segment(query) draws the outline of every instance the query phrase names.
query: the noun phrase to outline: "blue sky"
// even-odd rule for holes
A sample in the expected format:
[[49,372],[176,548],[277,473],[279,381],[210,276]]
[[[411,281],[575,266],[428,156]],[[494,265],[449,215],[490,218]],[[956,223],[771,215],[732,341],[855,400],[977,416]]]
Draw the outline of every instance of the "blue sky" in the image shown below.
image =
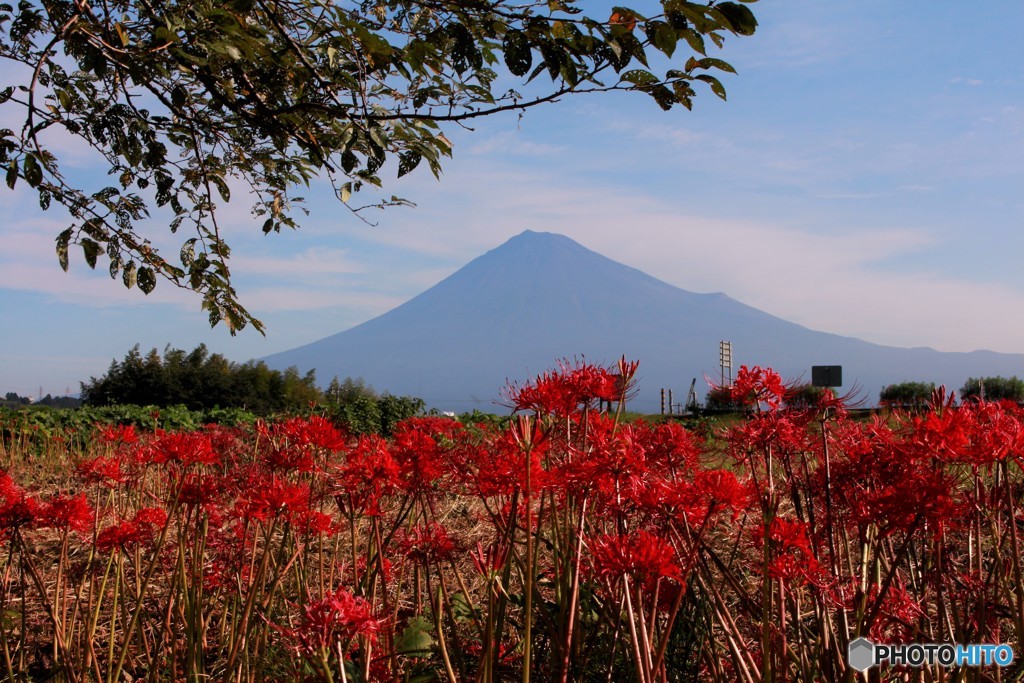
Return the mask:
[[[297,232],[263,237],[242,196],[223,209],[242,301],[268,326],[266,338],[248,330],[233,338],[221,327],[210,330],[197,298],[160,283],[151,296],[126,290],[73,254],[69,275],[59,271],[52,240],[70,221],[56,209],[45,213],[21,190],[1,192],[0,312],[6,325],[0,339],[0,392],[63,394],[122,357],[131,346],[193,348],[200,342],[238,362],[283,350],[350,328],[403,302],[524,229],[563,233],[594,250],[690,291],[727,293],[738,300],[805,326],[889,345],[1024,353],[1024,45],[1017,34],[1024,23],[1024,3],[886,2],[871,0],[764,0],[752,6],[761,24],[755,37],[729,40],[719,55],[740,73],[724,76],[728,103],[702,91],[692,111],[663,112],[645,95],[579,96],[539,110],[477,122],[473,130],[447,129],[455,154],[438,182],[424,169],[385,188],[418,204],[371,215],[376,227],[354,220],[321,186],[308,192],[310,214]],[[150,232],[158,243],[167,231],[154,219]]]

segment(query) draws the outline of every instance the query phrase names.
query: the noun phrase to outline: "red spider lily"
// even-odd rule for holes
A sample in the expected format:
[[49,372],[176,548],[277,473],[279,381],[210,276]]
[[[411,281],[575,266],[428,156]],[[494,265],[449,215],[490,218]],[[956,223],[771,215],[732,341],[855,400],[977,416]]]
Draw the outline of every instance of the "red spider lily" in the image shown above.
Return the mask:
[[832,464],[833,500],[835,512],[849,511],[853,522],[861,526],[872,524],[877,526],[882,536],[911,529],[915,524],[923,524],[938,534],[949,525],[958,523],[966,509],[960,491],[950,473],[934,466],[934,460],[921,453],[921,441],[914,438],[906,439],[881,422],[877,421],[864,426],[846,424],[835,430],[834,435],[842,449]]
[[222,478],[200,473],[190,472],[182,480],[179,499],[183,505],[207,508],[216,505],[222,501],[227,487],[226,483]]
[[[498,643],[493,644],[491,648],[497,647],[497,662],[498,666],[509,666],[516,663],[522,659],[522,651],[520,646],[509,642],[502,641]],[[475,658],[479,658],[484,652],[483,644],[479,640],[466,644],[466,652]]]
[[400,531],[396,538],[398,546],[408,559],[422,563],[443,561],[449,559],[458,549],[457,544],[443,525],[434,522],[431,522]]
[[620,512],[634,507],[638,492],[642,489],[649,474],[646,446],[648,431],[644,426],[623,425],[613,431],[611,420],[595,420],[595,428],[590,437],[591,447],[582,460],[567,466],[563,471],[563,476],[570,481],[584,484],[599,495],[599,504]]
[[[917,632],[918,619],[926,615],[920,604],[907,590],[905,583],[897,572],[895,579],[888,589],[879,610],[879,618],[869,627],[869,636],[879,642],[904,642],[911,639]],[[878,587],[873,585],[868,598],[873,601],[877,598]]]
[[362,576],[366,575],[369,561],[370,572],[381,571],[383,579],[385,583],[391,583],[393,572],[392,574],[393,563],[389,558],[385,557],[377,556],[373,558],[367,558],[366,555],[361,555],[356,562],[357,575]]
[[303,447],[312,447],[335,451],[344,449],[346,439],[345,434],[326,418],[318,415],[313,415],[307,418],[294,417],[276,425],[274,431],[277,435],[286,439],[293,445]]
[[[809,583],[821,585],[823,577],[823,572],[810,545],[807,535],[807,525],[803,521],[774,517],[769,527],[767,537],[771,544],[771,554],[768,567],[768,574],[771,578],[780,579],[797,584]],[[753,529],[755,547],[761,548],[765,541],[765,530],[762,525]]]
[[159,434],[149,448],[150,461],[158,463],[170,462],[188,466],[197,464],[210,465],[219,463],[219,455],[214,449],[208,435],[200,432],[167,432]]
[[465,427],[457,420],[449,417],[429,416],[418,416],[405,419],[396,425],[395,432],[399,433],[408,430],[415,430],[430,434],[437,440],[456,441],[465,435]]
[[231,584],[237,575],[243,582],[248,580],[252,552],[251,537],[246,532],[245,520],[235,519],[227,523],[219,508],[212,508],[206,512],[208,523],[208,529],[205,541],[205,547],[211,558],[205,565],[203,580],[206,588],[211,590]]
[[36,521],[39,511],[39,505],[37,501],[26,494],[23,489],[16,485],[8,473],[4,472],[0,474],[0,532],[6,533],[7,531],[30,526]]
[[292,524],[300,534],[311,535],[318,535],[320,534],[331,535],[338,532],[339,528],[330,515],[314,510],[299,511],[292,519]]
[[372,635],[378,631],[382,622],[374,617],[372,607],[365,599],[354,596],[348,591],[340,587],[334,592],[329,594],[321,600],[310,602],[304,606],[299,624],[293,629],[281,629],[283,633],[293,638],[301,652],[308,656],[316,656],[333,651],[337,648],[347,650],[353,639],[361,635]]
[[313,470],[315,463],[315,453],[324,451],[333,452],[344,449],[346,440],[345,435],[329,421],[321,416],[314,415],[307,418],[295,417],[274,425],[265,431],[271,444],[266,456],[266,461],[269,467],[274,470],[308,472]]
[[108,443],[129,444],[133,444],[138,442],[139,438],[135,430],[134,425],[108,425],[99,427],[99,436],[101,440]]
[[485,550],[482,544],[478,541],[476,545],[476,550],[470,553],[471,558],[477,571],[486,579],[492,579],[503,569],[507,561],[509,548],[506,544],[491,543]]
[[782,458],[787,458],[792,455],[816,450],[821,438],[810,433],[808,426],[807,413],[801,414],[774,411],[755,415],[730,430],[728,439],[733,448],[734,456],[741,460],[746,460],[745,453],[764,453],[771,449],[773,453]]
[[265,521],[277,516],[285,516],[292,519],[301,517],[310,510],[310,488],[308,483],[294,483],[275,477],[253,477],[246,491],[242,492],[235,504],[236,514],[240,517]]
[[647,447],[647,457],[652,464],[656,464],[659,468],[667,472],[673,472],[690,470],[696,468],[703,445],[701,438],[674,422],[657,425],[648,437]]
[[411,422],[403,422],[398,425],[393,436],[391,452],[395,463],[398,467],[401,485],[404,490],[414,493],[431,491],[438,485],[439,481],[448,471],[442,449],[432,434],[425,430],[426,424]]
[[123,467],[121,459],[116,457],[99,456],[79,463],[76,468],[77,473],[83,482],[91,484],[100,484],[109,488],[113,488],[126,482],[130,476]]
[[131,520],[125,520],[104,529],[97,535],[95,546],[98,551],[108,551],[117,548],[125,550],[147,543],[153,539],[157,533],[167,522],[167,512],[160,508],[141,508]]
[[614,583],[624,576],[629,576],[635,584],[651,590],[659,579],[672,579],[681,582],[681,570],[678,564],[675,551],[668,542],[656,534],[642,530],[627,535],[611,534],[600,536],[592,540],[590,544],[592,572],[598,577]]
[[356,445],[348,452],[344,463],[336,468],[332,478],[335,499],[342,510],[348,513],[360,512],[371,517],[381,515],[380,504],[382,498],[397,490],[399,485],[399,468],[392,456],[386,441],[377,435],[360,436]]
[[[528,460],[531,489],[536,492],[547,486],[551,478],[548,471],[543,468],[543,459],[547,451],[548,444],[539,427],[534,424],[528,427],[523,427],[529,435],[524,440],[524,433],[510,427],[486,448],[473,453],[477,458],[473,464],[475,468],[474,479],[479,495],[486,497],[498,495],[510,495],[517,490],[524,490],[526,486]],[[531,442],[527,456],[525,442]]]
[[757,365],[750,369],[745,364],[739,368],[735,381],[729,389],[733,402],[745,405],[754,405],[763,402],[773,409],[778,408],[785,399],[786,388],[779,374],[770,369],[764,369]]
[[931,411],[922,416],[912,416],[908,422],[906,415],[901,413],[896,418],[902,422],[906,432],[903,449],[908,457],[930,461],[933,458],[944,461],[953,462],[961,460],[969,446],[972,433],[976,432],[974,414],[970,409],[951,408],[938,411]]
[[749,506],[754,499],[753,491],[749,484],[740,483],[733,472],[726,470],[703,470],[694,474],[694,486],[709,501],[708,506],[710,511],[717,512],[721,510],[728,510],[732,512],[734,519]]
[[971,415],[972,426],[970,443],[962,449],[962,459],[975,466],[983,466],[1013,458],[1024,458],[1024,423],[1020,407],[1008,401],[1001,402],[978,402],[969,404],[959,409],[959,412]]
[[700,525],[720,513],[730,512],[733,521],[756,500],[755,489],[748,484],[741,483],[730,470],[701,470],[694,473],[691,479],[668,480],[659,478],[645,488],[641,495],[643,506],[653,513],[679,519],[685,525]]
[[94,517],[94,512],[87,501],[84,493],[76,496],[68,496],[64,494],[58,494],[40,507],[38,511],[38,525],[42,528],[52,528],[60,530],[71,530],[81,533],[86,532],[92,528]]
[[506,388],[505,394],[515,411],[526,411],[565,417],[571,414],[581,406],[591,406],[597,399],[612,402],[622,399],[631,391],[633,378],[638,366],[637,362],[626,362],[624,358],[619,364],[617,372],[581,361],[571,364],[567,361],[559,362],[559,369],[542,374],[533,381],[522,385],[512,384]]

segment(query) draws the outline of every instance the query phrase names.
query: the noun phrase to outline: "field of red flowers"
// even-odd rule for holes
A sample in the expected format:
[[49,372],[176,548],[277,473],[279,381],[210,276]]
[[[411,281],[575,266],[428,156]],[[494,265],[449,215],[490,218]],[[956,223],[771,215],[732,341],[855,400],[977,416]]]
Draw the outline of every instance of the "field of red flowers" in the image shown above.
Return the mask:
[[[813,408],[788,409],[782,380],[768,369],[741,369],[732,396],[756,408],[727,431],[697,434],[675,423],[628,422],[599,404],[621,405],[637,365],[623,361],[612,369],[572,363],[507,391],[514,415],[503,429],[434,417],[408,419],[388,441],[375,436],[352,437],[320,416],[184,432],[104,427],[85,451],[57,447],[45,458],[5,448],[0,479],[0,672],[9,681],[476,681],[867,681],[846,664],[847,644],[856,637],[895,642],[1018,643],[1024,628],[1024,576],[1021,565],[1024,411],[1012,404],[956,403],[940,393],[921,414],[887,413],[855,421],[830,393]],[[875,668],[869,680],[1013,680],[1022,669]]]

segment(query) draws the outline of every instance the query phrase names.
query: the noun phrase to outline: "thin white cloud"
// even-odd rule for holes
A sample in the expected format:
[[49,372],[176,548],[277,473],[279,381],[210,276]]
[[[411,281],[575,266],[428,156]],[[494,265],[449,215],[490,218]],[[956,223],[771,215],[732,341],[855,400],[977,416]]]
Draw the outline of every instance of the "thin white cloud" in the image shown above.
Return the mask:
[[258,274],[262,276],[273,275],[283,275],[293,280],[307,278],[312,275],[364,273],[366,269],[365,265],[352,258],[350,250],[329,248],[307,248],[299,253],[287,256],[276,256],[249,254],[240,254],[231,259],[232,269],[240,273]]
[[[240,289],[239,293],[243,302],[249,310],[258,316],[267,313],[275,313],[287,311],[312,311],[343,306],[347,309],[361,312],[368,318],[395,307],[404,302],[403,298],[372,292],[366,293],[320,289],[309,287],[257,287],[249,289]],[[336,333],[342,329],[332,330]]]
[[533,141],[525,133],[517,131],[504,131],[476,141],[468,147],[468,153],[476,155],[487,155],[498,154],[535,157],[556,154],[565,148],[561,146]]

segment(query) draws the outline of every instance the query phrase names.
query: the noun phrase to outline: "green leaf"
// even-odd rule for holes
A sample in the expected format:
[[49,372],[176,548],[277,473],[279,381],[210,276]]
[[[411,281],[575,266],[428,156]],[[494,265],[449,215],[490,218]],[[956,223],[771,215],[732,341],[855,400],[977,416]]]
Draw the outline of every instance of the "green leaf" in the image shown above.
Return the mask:
[[757,22],[751,10],[744,5],[732,2],[722,2],[713,7],[723,15],[729,24],[728,28],[740,35],[749,36],[754,34],[757,26]]
[[195,250],[194,248],[198,238],[190,238],[184,242],[179,254],[181,262],[184,266],[189,267],[195,262]]
[[93,240],[89,238],[82,238],[80,243],[83,249],[84,257],[90,268],[95,269],[97,261],[97,257],[102,251],[101,246]]
[[18,165],[16,160],[11,160],[11,161],[7,168],[6,179],[7,184],[10,189],[14,189],[18,178]]
[[736,74],[735,69],[728,63],[722,60],[715,58],[702,58],[697,62],[701,69],[705,69],[716,68],[723,71]]
[[672,57],[676,48],[678,40],[678,32],[669,25],[662,22],[651,22],[648,27],[648,34],[654,46],[668,57]]
[[215,175],[209,177],[211,181],[216,187],[223,201],[228,202],[230,201],[230,191],[226,183],[222,177]]
[[73,232],[73,228],[68,228],[61,232],[56,239],[56,250],[59,263],[62,269],[67,272],[69,264],[68,257],[68,249],[71,236]]
[[692,110],[692,97],[696,94],[687,82],[683,81],[677,81],[673,83],[673,90],[677,101],[689,110]]
[[695,76],[695,79],[703,81],[709,84],[713,92],[722,99],[726,101],[726,92],[724,87],[718,79],[712,76],[705,74],[700,74]]
[[451,602],[452,612],[456,620],[461,621],[466,621],[473,618],[476,613],[469,601],[464,593],[458,592],[451,597]]
[[636,85],[650,85],[658,83],[659,79],[651,73],[646,71],[637,69],[628,71],[622,74],[621,79],[624,81],[632,83]]
[[523,32],[516,30],[510,30],[505,35],[503,41],[503,49],[505,65],[514,76],[522,76],[528,73],[532,65],[532,52],[529,41]]
[[688,28],[681,31],[681,35],[689,44],[693,50],[703,55],[706,55],[706,47],[702,36],[692,29]]
[[432,626],[424,617],[417,616],[410,620],[396,644],[398,654],[420,656],[431,653],[433,640],[430,631]]
[[156,285],[156,277],[154,271],[149,266],[144,266],[137,269],[137,282],[139,289],[147,295],[153,291]]
[[663,85],[643,89],[650,95],[664,111],[670,110],[677,101],[672,91]]
[[414,151],[411,151],[400,154],[399,161],[398,177],[401,177],[409,173],[417,167],[422,158],[420,153]]
[[136,285],[137,277],[136,266],[134,261],[130,261],[124,268],[122,272],[122,279],[125,287],[129,289]]
[[471,67],[475,70],[479,70],[482,66],[482,56],[472,35],[465,25],[458,22],[453,22],[447,26],[447,33],[453,41],[451,56],[452,66],[459,75]]
[[561,71],[562,62],[565,54],[552,43],[548,42],[543,42],[538,46],[544,61],[544,65],[546,66],[550,76],[553,81],[557,79]]

